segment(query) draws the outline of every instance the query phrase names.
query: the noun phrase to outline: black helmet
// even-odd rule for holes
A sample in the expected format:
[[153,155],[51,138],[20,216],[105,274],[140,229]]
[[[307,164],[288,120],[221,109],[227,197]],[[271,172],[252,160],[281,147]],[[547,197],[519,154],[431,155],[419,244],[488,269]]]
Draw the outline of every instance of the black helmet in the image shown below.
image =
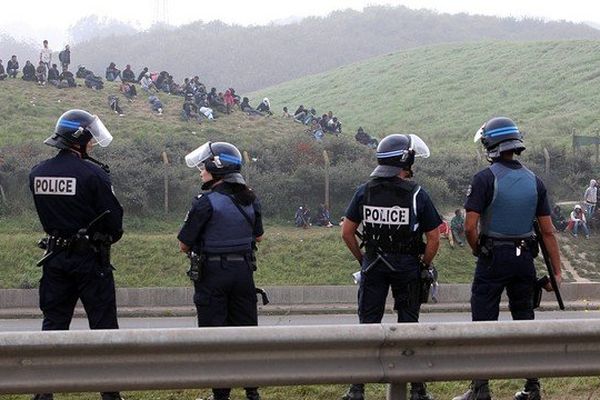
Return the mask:
[[61,149],[75,148],[77,150],[85,152],[85,148],[89,141],[93,139],[98,144],[102,147],[106,147],[112,140],[112,136],[98,117],[83,110],[75,109],[68,111],[61,115],[57,121],[53,135],[43,142],[47,145]]
[[222,176],[241,172],[242,158],[240,151],[232,144],[225,142],[207,142],[190,153],[185,157],[186,163],[189,167],[197,167],[201,164],[214,176]]
[[377,148],[377,160],[379,164],[371,174],[371,176],[384,177],[391,177],[396,175],[403,169],[409,170],[414,162],[415,157],[427,158],[430,154],[429,149],[423,140],[416,135],[412,134],[408,135],[402,134],[391,134],[382,139]]
[[478,131],[475,136],[474,141],[476,142],[480,140],[487,152],[488,156],[493,159],[499,157],[500,153],[511,150],[518,154],[526,148],[523,143],[523,136],[514,121],[505,117],[496,117],[487,121]]

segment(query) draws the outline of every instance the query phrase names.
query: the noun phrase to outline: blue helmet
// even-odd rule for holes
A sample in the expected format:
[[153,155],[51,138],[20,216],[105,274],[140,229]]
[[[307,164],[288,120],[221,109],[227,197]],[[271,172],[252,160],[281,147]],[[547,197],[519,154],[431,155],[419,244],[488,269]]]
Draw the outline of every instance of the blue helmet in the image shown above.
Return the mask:
[[415,157],[427,158],[430,154],[429,148],[421,138],[416,135],[412,134],[407,135],[403,134],[391,134],[382,139],[377,148],[377,157],[378,165],[371,174],[372,177],[391,177],[397,175],[401,170],[405,169],[409,170],[414,162]]
[[242,158],[240,151],[232,144],[225,142],[207,142],[190,153],[185,157],[186,163],[189,167],[197,167],[202,163],[207,171],[216,176],[221,176],[241,172]]
[[517,154],[526,149],[523,143],[523,135],[520,131],[515,123],[511,119],[504,117],[496,117],[487,121],[477,132],[474,139],[474,142],[481,141],[487,152],[488,156],[493,159],[499,157],[502,152],[512,151]]
[[55,127],[54,134],[43,142],[47,145],[61,149],[66,149],[73,148],[79,151],[85,152],[85,148],[90,140],[94,140],[94,143],[104,147],[108,146],[112,140],[112,136],[99,118],[86,111],[77,109],[72,109],[62,114],[57,121]]

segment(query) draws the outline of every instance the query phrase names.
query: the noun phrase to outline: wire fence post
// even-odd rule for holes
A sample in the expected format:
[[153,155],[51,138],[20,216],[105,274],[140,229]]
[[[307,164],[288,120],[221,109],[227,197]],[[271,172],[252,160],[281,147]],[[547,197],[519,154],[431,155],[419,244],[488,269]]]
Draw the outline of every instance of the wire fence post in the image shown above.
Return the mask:
[[168,213],[169,209],[169,160],[167,155],[165,151],[164,150],[161,154],[164,166],[164,210],[165,214]]
[[330,181],[329,172],[330,160],[328,154],[326,150],[323,150],[323,154],[325,169],[325,206],[329,211],[330,205],[330,198],[329,194],[330,188]]
[[387,391],[386,400],[407,400],[407,385],[404,381],[399,383],[392,383],[387,385]]

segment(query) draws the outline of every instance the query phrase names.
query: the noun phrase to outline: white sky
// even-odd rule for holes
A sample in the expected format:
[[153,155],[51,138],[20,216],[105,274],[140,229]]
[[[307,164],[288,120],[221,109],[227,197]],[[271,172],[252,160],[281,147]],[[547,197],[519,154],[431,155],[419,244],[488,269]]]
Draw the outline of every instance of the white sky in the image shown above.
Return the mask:
[[[84,16],[94,14],[113,18],[132,23],[142,28],[150,26],[157,18],[157,11],[164,2],[168,4],[168,22],[176,26],[199,20],[208,21],[218,19],[228,23],[235,23],[243,25],[255,24],[259,25],[296,16],[301,17],[313,15],[322,16],[334,10],[350,8],[359,10],[368,5],[388,4],[393,5],[404,5],[411,8],[424,8],[436,10],[440,12],[477,14],[520,17],[529,16],[553,20],[565,20],[577,22],[591,21],[600,24],[600,0],[562,0],[558,1],[530,0],[345,0],[222,0],[213,1],[151,0],[62,0],[55,2],[44,0],[30,0],[26,2],[28,11],[23,9],[23,3],[11,1],[2,2],[2,9],[0,13],[0,31],[19,38],[29,38],[37,42],[45,38],[51,41],[51,47],[58,48],[67,40],[67,28]],[[55,10],[47,9],[51,3]]]

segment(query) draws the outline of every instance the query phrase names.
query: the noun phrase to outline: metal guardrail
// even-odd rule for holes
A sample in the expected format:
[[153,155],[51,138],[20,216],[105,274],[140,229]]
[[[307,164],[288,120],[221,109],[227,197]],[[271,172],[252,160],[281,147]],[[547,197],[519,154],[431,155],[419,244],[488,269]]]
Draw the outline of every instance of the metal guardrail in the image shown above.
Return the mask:
[[555,377],[600,375],[600,320],[563,320],[558,321],[534,321],[422,324],[394,324],[186,329],[0,333],[0,393],[21,393],[168,389],[375,382],[391,383],[387,398],[406,399],[406,381],[444,381],[477,378]]

